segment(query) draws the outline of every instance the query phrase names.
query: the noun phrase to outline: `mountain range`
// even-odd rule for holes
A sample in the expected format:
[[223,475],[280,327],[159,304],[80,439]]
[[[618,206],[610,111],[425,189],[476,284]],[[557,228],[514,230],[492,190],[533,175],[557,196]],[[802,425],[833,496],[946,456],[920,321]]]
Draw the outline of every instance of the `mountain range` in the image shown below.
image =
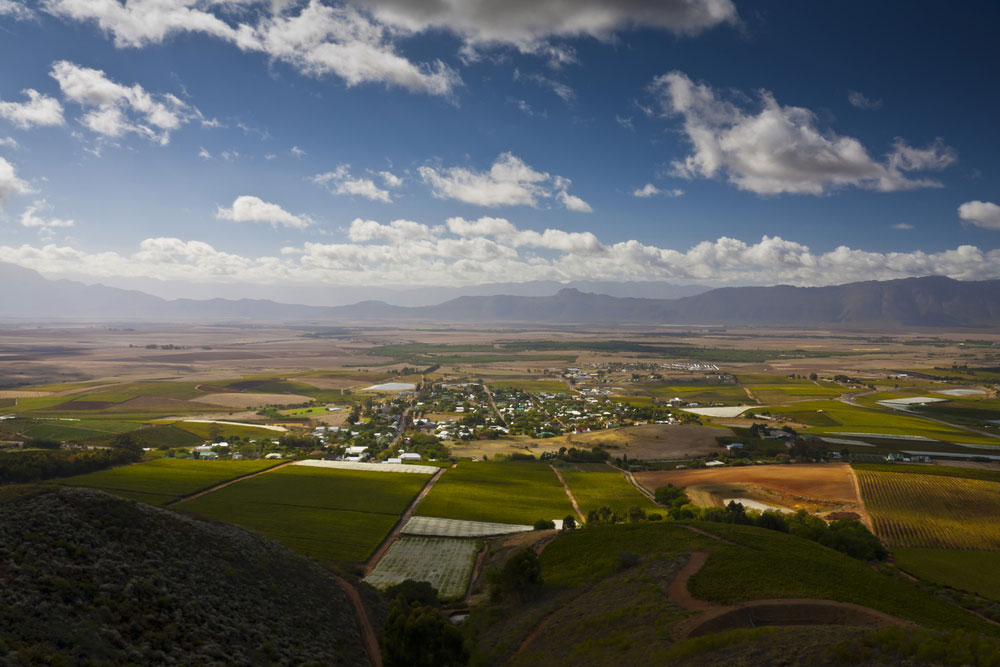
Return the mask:
[[782,326],[849,326],[871,328],[933,327],[992,327],[1000,325],[1000,281],[960,281],[940,276],[861,282],[822,287],[785,286],[720,288],[680,298],[624,297],[565,288],[548,296],[498,295],[460,296],[435,305],[401,306],[374,300],[333,307],[289,304],[263,299],[165,299],[138,291],[65,280],[50,280],[29,269],[0,263],[0,283],[7,286],[0,301],[0,318],[62,318],[196,321],[375,322],[593,324],[653,325],[657,324]]

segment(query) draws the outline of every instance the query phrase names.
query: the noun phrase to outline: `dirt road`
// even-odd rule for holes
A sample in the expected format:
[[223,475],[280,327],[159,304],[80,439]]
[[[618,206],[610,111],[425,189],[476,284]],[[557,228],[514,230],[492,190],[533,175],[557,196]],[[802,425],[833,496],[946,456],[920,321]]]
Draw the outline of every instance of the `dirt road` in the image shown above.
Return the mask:
[[191,500],[192,500],[235,483],[285,467],[294,463],[294,461],[288,461],[265,469],[232,479],[217,485],[190,495],[179,498],[165,504],[164,506],[171,506]]
[[440,468],[431,478],[421,491],[411,503],[388,536],[384,539],[382,543],[365,564],[365,575],[370,574],[384,556],[414,513],[421,502],[441,476],[442,476],[448,468]]
[[383,663],[378,640],[366,609],[356,589],[345,579],[333,573],[334,578],[347,595],[355,610],[364,643],[373,667],[382,667]]
[[567,484],[558,469],[551,465],[550,466],[551,468],[556,475],[563,487],[579,519],[581,525],[585,524],[585,518],[576,500]]

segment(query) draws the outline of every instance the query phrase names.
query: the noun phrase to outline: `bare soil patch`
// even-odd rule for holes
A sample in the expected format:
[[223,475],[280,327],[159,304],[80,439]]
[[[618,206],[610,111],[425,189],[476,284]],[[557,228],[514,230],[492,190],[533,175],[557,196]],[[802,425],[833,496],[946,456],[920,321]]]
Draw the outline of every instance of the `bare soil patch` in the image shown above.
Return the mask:
[[645,472],[635,474],[636,479],[646,488],[652,490],[668,484],[687,489],[705,504],[719,504],[720,497],[730,494],[788,508],[824,509],[828,511],[853,511],[863,515],[863,506],[849,464],[804,464],[736,467]]
[[55,395],[51,392],[37,391],[26,391],[4,390],[0,392],[0,398],[4,399],[11,398],[34,398]]
[[581,434],[574,434],[551,440],[565,440],[556,447],[564,445],[589,448],[600,445],[612,450],[623,449],[632,458],[647,460],[671,460],[703,455],[719,451],[720,447],[716,438],[726,436],[734,436],[733,432],[728,429],[694,425],[670,425],[657,424],[604,430]]
[[291,394],[264,394],[242,393],[216,393],[209,396],[191,399],[191,402],[209,404],[235,408],[257,408],[269,405],[282,405],[306,403],[312,400],[310,397]]

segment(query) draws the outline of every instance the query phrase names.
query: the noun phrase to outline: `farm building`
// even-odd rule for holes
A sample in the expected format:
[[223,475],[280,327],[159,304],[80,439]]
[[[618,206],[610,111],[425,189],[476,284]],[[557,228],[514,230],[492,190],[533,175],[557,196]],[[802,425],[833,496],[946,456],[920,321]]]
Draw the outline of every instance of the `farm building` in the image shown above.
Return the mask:
[[706,468],[707,467],[716,467],[725,465],[724,462],[716,460],[712,460],[705,463]]
[[419,453],[411,452],[406,452],[400,454],[399,458],[403,461],[417,461],[421,460],[421,456]]

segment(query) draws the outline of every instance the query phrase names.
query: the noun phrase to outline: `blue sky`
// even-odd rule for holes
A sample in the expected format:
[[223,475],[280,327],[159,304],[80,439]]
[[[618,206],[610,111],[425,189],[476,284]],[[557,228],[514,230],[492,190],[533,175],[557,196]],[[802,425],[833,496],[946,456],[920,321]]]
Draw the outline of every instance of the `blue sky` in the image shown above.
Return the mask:
[[934,274],[970,279],[1000,278],[1000,193],[996,193],[999,52],[991,33],[1000,11],[993,3],[745,3],[726,0],[473,2],[434,0],[357,0],[351,3],[172,0],[0,0],[0,259],[44,272],[121,285],[153,280],[222,286],[453,285],[534,280],[656,280],[708,284],[822,284]]

